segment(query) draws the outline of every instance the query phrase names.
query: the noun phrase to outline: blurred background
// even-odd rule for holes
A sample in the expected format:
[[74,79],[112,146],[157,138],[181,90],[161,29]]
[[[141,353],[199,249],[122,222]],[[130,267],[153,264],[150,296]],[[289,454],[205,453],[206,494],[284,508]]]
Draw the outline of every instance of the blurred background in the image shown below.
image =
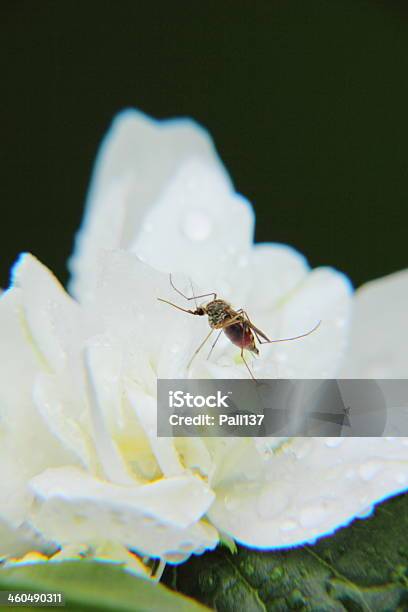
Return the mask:
[[355,285],[407,266],[408,146],[408,2],[391,0],[231,0],[195,2],[188,1],[64,0],[3,0],[0,11],[1,113],[1,189],[0,286],[7,286],[10,266],[22,249],[32,251],[66,283],[66,261],[71,251],[74,233],[80,225],[86,193],[97,148],[115,113],[132,105],[158,118],[189,115],[208,128],[239,192],[253,201],[257,215],[256,240],[287,242],[302,251],[313,265],[331,264],[349,274]]

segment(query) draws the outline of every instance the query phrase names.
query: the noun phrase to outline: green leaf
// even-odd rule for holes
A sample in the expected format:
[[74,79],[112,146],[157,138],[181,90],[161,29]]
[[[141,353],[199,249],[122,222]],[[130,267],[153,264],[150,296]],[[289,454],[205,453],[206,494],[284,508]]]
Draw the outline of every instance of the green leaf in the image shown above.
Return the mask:
[[240,547],[234,556],[221,546],[214,552],[192,559],[187,563],[167,571],[165,580],[172,580],[172,586],[222,612],[234,612],[241,609],[247,612],[285,612],[291,610],[321,612],[388,612],[408,610],[408,495],[403,495],[378,505],[373,516],[363,520],[357,519],[348,527],[338,530],[334,535],[321,539],[315,544],[282,551],[258,551]]
[[0,590],[29,590],[63,592],[67,606],[61,609],[90,611],[90,610],[123,612],[205,612],[206,608],[193,600],[170,590],[164,586],[132,575],[116,565],[102,562],[80,560],[29,564],[0,569]]

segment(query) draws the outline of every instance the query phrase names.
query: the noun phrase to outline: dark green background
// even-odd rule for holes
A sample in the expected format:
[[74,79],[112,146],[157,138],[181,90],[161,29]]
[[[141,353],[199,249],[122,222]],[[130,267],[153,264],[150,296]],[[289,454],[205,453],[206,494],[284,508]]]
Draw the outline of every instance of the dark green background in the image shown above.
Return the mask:
[[98,144],[115,112],[133,105],[157,117],[191,115],[209,129],[238,189],[254,203],[257,214],[257,240],[275,240],[292,244],[306,254],[313,265],[332,264],[350,275],[355,285],[407,266],[406,231],[408,195],[408,3],[351,0],[221,1],[88,1],[3,1],[1,5],[0,37],[1,85],[1,187],[0,285],[7,285],[8,269],[20,250],[30,250],[66,281],[66,260],[72,245],[73,235],[80,222],[86,190]]

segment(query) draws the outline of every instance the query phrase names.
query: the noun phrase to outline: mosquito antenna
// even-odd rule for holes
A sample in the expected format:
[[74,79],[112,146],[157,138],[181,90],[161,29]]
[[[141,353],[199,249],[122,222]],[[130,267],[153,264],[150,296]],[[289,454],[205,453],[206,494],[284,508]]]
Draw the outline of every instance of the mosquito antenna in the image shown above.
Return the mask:
[[183,297],[183,298],[188,300],[189,298],[176,287],[173,282],[172,278],[172,274],[170,272],[169,277],[170,283],[172,287],[177,293]]
[[312,329],[305,333],[292,337],[279,339],[260,342],[260,344],[270,343],[274,343],[290,341],[299,339],[308,336],[318,329],[322,321],[320,320]]
[[[173,282],[173,279],[171,273],[169,275],[170,280],[170,284],[177,293],[186,300],[194,300],[196,305],[196,308],[198,308],[197,303],[197,298],[213,296],[213,300],[217,300],[217,294],[213,291],[210,292],[212,293],[203,293],[203,295],[195,295],[193,290],[193,297],[188,297],[178,289],[177,288]],[[193,286],[191,280],[192,279],[189,279],[191,284],[191,289],[193,289]]]
[[197,310],[198,306],[197,300],[195,295],[193,286],[192,279],[189,277],[190,284],[193,298],[195,303],[196,308]]
[[181,307],[165,299],[161,298],[158,297],[157,300],[170,305],[175,308],[181,311],[185,312],[189,314],[196,314],[191,310],[189,310]]

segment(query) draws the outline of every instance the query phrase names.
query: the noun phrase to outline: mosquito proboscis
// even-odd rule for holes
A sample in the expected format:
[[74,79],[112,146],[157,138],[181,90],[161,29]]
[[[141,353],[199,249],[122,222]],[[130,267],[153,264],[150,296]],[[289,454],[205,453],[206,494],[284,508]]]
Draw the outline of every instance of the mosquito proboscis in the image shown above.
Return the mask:
[[[184,308],[168,300],[161,298],[157,299],[181,311],[192,315],[203,316],[208,316],[210,331],[193,354],[186,369],[189,369],[194,359],[204,346],[214,331],[219,330],[217,336],[211,347],[209,358],[223,331],[230,341],[241,349],[241,357],[252,379],[256,380],[244,356],[244,350],[248,350],[258,356],[259,350],[256,345],[256,340],[260,345],[298,340],[306,337],[313,333],[320,326],[321,320],[310,330],[302,334],[287,338],[271,339],[261,330],[253,324],[245,310],[241,308],[237,310],[233,309],[230,303],[222,299],[217,299],[217,293],[212,292],[195,296],[191,282],[193,296],[189,297],[180,291],[173,283],[172,274],[169,275],[171,287],[186,300],[195,302],[195,309]],[[210,301],[198,307],[197,300],[212,297]]]

